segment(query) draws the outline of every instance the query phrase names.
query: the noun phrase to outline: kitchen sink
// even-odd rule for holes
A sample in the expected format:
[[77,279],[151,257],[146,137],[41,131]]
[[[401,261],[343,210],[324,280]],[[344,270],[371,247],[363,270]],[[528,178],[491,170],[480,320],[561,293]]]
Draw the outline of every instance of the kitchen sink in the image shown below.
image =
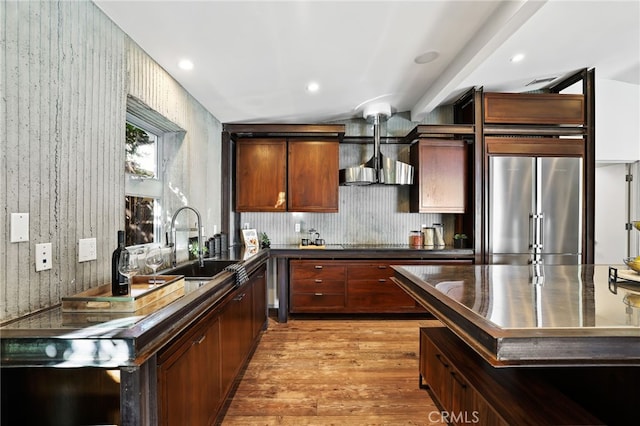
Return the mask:
[[230,265],[238,263],[238,260],[227,260],[205,259],[203,267],[200,267],[199,262],[197,261],[175,267],[163,273],[174,275],[183,275],[186,280],[203,280],[205,279],[210,280],[216,275],[224,270],[224,268]]

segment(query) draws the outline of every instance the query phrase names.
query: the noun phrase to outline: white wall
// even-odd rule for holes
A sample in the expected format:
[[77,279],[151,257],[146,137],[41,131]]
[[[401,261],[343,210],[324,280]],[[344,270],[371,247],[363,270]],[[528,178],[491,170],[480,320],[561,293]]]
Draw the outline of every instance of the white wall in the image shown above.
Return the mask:
[[632,220],[639,220],[632,216],[640,211],[637,192],[639,187],[636,181],[630,189],[624,177],[631,172],[635,181],[640,180],[637,163],[640,159],[640,86],[628,83],[611,80],[597,79],[595,84],[596,90],[596,177],[595,212],[595,262],[603,264],[621,264],[624,257],[637,255],[638,231],[625,231],[625,224]]
[[595,263],[602,264],[622,264],[622,259],[627,256],[627,232],[624,227],[627,222],[627,185],[625,178],[627,171],[627,164],[600,164],[596,166],[595,240]]
[[629,163],[640,160],[640,85],[610,80],[596,79],[595,85],[596,141],[596,161],[605,162],[625,162]]

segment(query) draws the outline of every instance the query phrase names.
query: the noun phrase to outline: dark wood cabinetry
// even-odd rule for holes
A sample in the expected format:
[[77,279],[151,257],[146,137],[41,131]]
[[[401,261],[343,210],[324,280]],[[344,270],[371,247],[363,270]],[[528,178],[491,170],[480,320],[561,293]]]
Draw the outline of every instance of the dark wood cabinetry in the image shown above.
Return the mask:
[[237,141],[236,150],[236,211],[286,211],[287,174],[287,145],[285,139],[242,139]]
[[344,263],[339,261],[319,260],[291,260],[290,265],[290,312],[294,313],[315,312],[343,312],[345,307],[345,290],[346,268]]
[[338,190],[339,146],[337,141],[307,140],[288,140],[288,211],[333,212],[338,212]]
[[585,123],[585,102],[584,95],[574,94],[544,93],[484,93],[484,123],[525,124],[566,124],[581,125]]
[[239,373],[246,362],[266,322],[266,266],[263,265],[251,275],[249,281],[231,293],[221,306],[212,310],[158,355],[158,387],[159,423],[163,425],[173,425],[196,424],[200,425],[213,424]]
[[238,139],[236,149],[236,211],[262,211],[266,212],[289,211],[322,212],[338,212],[338,179],[339,153],[338,140],[268,138]]
[[442,139],[421,139],[411,147],[411,162],[416,166],[415,181],[411,188],[410,199],[410,208],[412,212],[429,213],[465,213],[467,206],[467,188],[468,184],[467,165],[468,150],[466,142],[462,140]]
[[[346,307],[349,312],[393,313],[408,312],[426,312],[410,296],[396,285],[390,278],[395,274],[388,261],[365,261],[348,264],[346,287],[347,300]],[[405,264],[414,262],[405,260],[403,261],[393,262],[393,264]]]
[[444,326],[420,329],[420,371],[421,379],[448,418],[450,424],[464,424],[501,425],[516,424],[520,425],[557,424],[602,424],[580,406],[543,380],[539,380],[535,372],[527,369],[509,368],[498,369],[491,366],[469,347]]
[[159,419],[161,425],[206,424],[211,424],[222,403],[222,394],[220,376],[220,330],[217,315],[209,314],[200,324],[185,335],[159,356],[158,380],[161,385],[159,391],[160,406]]
[[391,265],[413,264],[472,263],[466,260],[445,260],[433,261],[400,259],[383,261],[361,260],[291,260],[289,277],[290,313],[422,313],[427,312],[391,280],[394,274]]

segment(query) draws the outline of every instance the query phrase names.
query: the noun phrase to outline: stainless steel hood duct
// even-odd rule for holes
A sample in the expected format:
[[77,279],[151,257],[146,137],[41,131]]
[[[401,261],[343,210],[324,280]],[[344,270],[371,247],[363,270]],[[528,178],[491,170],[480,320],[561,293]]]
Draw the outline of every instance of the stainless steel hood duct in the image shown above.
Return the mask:
[[386,104],[382,105],[376,105],[377,110],[374,111],[370,108],[365,110],[364,115],[366,119],[372,118],[373,124],[374,153],[372,158],[360,165],[339,170],[339,176],[340,184],[353,186],[358,185],[367,185],[378,183],[392,185],[408,185],[413,183],[413,166],[402,162],[385,157],[381,152],[380,147],[380,137],[379,130],[381,117],[390,117],[390,107]]

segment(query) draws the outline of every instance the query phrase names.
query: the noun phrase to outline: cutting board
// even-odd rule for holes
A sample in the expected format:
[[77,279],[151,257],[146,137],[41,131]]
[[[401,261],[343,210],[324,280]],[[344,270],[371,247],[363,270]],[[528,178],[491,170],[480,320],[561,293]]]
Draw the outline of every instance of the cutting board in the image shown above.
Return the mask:
[[154,276],[142,275],[133,277],[133,284],[129,295],[121,296],[112,296],[110,284],[102,285],[71,296],[62,297],[62,312],[135,312],[150,304],[170,295],[174,298],[176,291],[180,296],[184,294],[184,275],[158,275],[157,279],[162,284],[154,284]]

